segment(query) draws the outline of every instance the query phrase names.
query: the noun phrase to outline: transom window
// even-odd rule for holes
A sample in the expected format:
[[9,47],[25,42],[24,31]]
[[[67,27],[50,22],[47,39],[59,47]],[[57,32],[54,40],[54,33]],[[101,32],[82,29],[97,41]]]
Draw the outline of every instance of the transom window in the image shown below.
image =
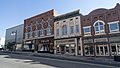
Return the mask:
[[102,33],[104,33],[104,27],[105,23],[103,21],[99,20],[95,22],[94,25],[95,30],[95,34]]
[[119,31],[119,27],[118,22],[120,21],[117,21],[109,23],[109,25],[110,33],[117,32]]

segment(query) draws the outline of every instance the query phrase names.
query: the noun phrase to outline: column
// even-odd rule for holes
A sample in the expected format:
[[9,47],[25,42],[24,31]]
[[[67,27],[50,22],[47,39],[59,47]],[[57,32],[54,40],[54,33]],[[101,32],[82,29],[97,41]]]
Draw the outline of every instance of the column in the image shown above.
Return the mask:
[[54,41],[54,54],[57,54],[57,48],[56,41]]
[[77,38],[75,38],[75,54],[77,57],[78,53],[78,47]]
[[82,57],[83,55],[83,49],[82,38],[79,39],[81,40],[77,42],[80,42],[81,54]]
[[37,53],[37,49],[36,40],[34,40],[34,52]]

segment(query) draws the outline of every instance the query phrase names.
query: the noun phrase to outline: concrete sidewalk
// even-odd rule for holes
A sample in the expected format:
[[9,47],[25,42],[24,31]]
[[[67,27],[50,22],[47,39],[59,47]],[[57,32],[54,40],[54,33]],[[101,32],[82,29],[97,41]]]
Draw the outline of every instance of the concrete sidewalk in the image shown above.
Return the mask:
[[7,51],[4,51],[0,52],[0,53],[13,54],[21,55],[28,56],[38,57],[51,58],[56,59],[67,60],[71,61],[84,62],[98,64],[107,65],[120,67],[120,62],[117,62],[112,59],[102,58],[88,57],[81,56],[77,56],[63,55],[58,55],[46,53],[39,53],[25,52],[11,52]]

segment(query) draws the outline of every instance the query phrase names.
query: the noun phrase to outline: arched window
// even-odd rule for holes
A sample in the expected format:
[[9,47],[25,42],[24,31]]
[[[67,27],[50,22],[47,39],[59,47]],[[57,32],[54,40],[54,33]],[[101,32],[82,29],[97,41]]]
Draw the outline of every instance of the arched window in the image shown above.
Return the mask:
[[95,34],[102,33],[106,32],[104,31],[104,27],[105,23],[103,21],[99,20],[94,23]]

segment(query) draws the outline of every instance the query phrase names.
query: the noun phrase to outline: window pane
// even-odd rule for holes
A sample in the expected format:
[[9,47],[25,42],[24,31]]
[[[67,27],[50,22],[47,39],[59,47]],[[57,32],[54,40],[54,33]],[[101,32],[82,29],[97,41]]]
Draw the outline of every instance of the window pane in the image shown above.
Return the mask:
[[95,28],[95,31],[99,31],[99,29],[97,25]]
[[70,26],[70,33],[74,33],[74,27],[72,26]]
[[59,35],[59,29],[56,29],[56,34]]
[[90,28],[84,28],[84,32],[90,32]]
[[100,25],[100,30],[103,30],[103,25]]
[[76,25],[76,32],[79,32],[79,25]]
[[64,35],[64,26],[62,26],[62,35]]
[[65,34],[67,34],[67,26],[65,24]]
[[101,22],[98,23],[101,25],[103,25],[103,23]]
[[98,23],[96,23],[95,26],[98,26]]
[[114,30],[118,29],[117,23],[112,23],[114,24],[110,24],[110,30]]

